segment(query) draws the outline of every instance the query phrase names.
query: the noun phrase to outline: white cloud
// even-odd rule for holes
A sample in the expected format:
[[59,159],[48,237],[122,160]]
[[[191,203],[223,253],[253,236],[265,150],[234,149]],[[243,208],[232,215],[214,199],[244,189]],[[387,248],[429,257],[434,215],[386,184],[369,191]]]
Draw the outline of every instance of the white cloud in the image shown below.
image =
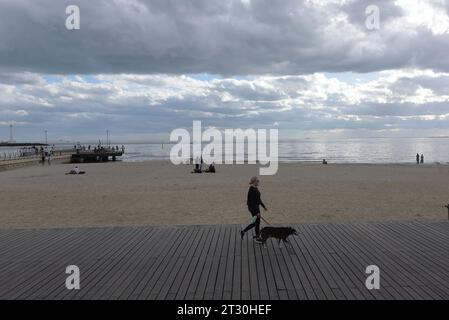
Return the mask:
[[[365,26],[365,10],[372,0],[229,0],[131,0],[109,1],[65,0],[59,1],[5,0],[0,2],[0,123],[3,127],[10,123],[25,124],[30,132],[41,132],[44,127],[61,135],[96,135],[111,126],[120,134],[166,132],[175,127],[191,125],[193,119],[204,119],[206,125],[217,127],[278,127],[282,130],[299,130],[339,134],[345,131],[397,131],[414,129],[447,130],[449,123],[449,1],[378,0],[381,22],[380,30],[370,31]],[[64,10],[67,3],[80,5],[82,17],[81,30],[69,33],[64,27]]]
[[[345,81],[342,75],[327,75],[319,73],[309,75],[287,76],[252,76],[245,79],[217,78],[198,80],[196,76],[152,75],[97,75],[94,83],[87,82],[84,77],[62,77],[58,82],[14,87],[10,90],[0,91],[0,115],[10,121],[24,121],[54,127],[62,132],[79,128],[86,132],[98,130],[98,126],[112,125],[125,132],[165,132],[179,126],[189,126],[192,120],[204,120],[206,125],[217,127],[264,127],[276,126],[283,130],[299,129],[306,130],[345,130],[356,129],[377,130],[413,127],[419,128],[421,124],[415,121],[437,122],[446,121],[449,108],[449,90],[443,83],[449,83],[449,74],[425,70],[404,69],[380,72],[355,81]],[[16,109],[10,107],[9,101],[15,101]]]

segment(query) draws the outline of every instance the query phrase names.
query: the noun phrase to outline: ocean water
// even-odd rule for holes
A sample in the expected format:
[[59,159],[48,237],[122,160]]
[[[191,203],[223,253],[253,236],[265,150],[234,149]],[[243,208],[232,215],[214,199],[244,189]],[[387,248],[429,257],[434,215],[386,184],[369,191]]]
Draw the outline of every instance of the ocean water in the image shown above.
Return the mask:
[[[280,142],[278,147],[279,161],[284,162],[321,162],[323,158],[327,159],[330,163],[414,163],[416,158],[416,153],[424,154],[426,163],[449,163],[449,138],[371,138],[365,139],[309,140],[301,140]],[[169,159],[170,151],[174,144],[127,144],[125,156],[123,158],[124,161],[141,161],[159,159]]]
[[[362,139],[350,139],[320,140],[314,139],[279,142],[278,150],[279,154],[279,161],[284,162],[321,162],[323,158],[327,159],[329,163],[415,163],[416,153],[424,154],[426,163],[449,163],[449,138],[364,138]],[[134,162],[138,162],[152,160],[162,160],[169,159],[170,151],[174,144],[146,143],[129,143],[125,145],[126,150],[125,154],[122,158],[123,161]],[[5,153],[17,151],[17,148],[10,148],[0,147],[0,157]],[[72,145],[58,145],[57,143],[56,148],[64,148],[74,146]]]

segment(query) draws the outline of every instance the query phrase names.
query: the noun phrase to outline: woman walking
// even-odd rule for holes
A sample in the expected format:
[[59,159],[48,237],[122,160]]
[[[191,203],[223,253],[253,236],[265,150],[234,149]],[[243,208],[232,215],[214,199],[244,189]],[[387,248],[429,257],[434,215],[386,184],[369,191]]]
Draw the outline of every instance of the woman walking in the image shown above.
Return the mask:
[[261,199],[261,194],[258,188],[260,182],[258,178],[255,176],[250,179],[250,186],[248,192],[247,199],[247,203],[248,209],[251,214],[253,218],[252,223],[243,230],[241,230],[241,238],[243,239],[245,233],[255,227],[256,237],[255,235],[256,242],[261,242],[259,237],[260,229],[260,218],[261,220],[260,211],[260,206],[262,206],[266,212],[268,210]]

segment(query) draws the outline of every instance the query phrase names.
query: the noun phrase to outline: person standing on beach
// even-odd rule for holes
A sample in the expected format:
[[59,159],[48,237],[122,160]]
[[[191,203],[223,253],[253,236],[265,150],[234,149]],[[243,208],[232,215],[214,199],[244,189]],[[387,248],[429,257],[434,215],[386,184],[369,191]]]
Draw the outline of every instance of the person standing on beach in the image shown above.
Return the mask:
[[420,157],[418,153],[416,155],[416,163],[419,164],[420,162]]
[[40,154],[41,152],[41,159],[42,165],[45,165],[45,159],[46,161],[45,156],[45,152],[43,148],[41,146]]
[[424,162],[424,156],[425,155],[421,154],[421,158],[420,163],[423,164]]
[[250,212],[253,218],[252,223],[248,225],[245,229],[240,231],[241,233],[241,238],[243,239],[245,233],[255,227],[256,237],[255,235],[256,242],[261,243],[259,236],[260,232],[260,218],[261,220],[260,211],[260,206],[262,206],[266,212],[267,208],[264,204],[261,199],[261,194],[258,188],[260,182],[259,178],[255,176],[250,179],[249,185],[250,184],[247,197],[247,205]]

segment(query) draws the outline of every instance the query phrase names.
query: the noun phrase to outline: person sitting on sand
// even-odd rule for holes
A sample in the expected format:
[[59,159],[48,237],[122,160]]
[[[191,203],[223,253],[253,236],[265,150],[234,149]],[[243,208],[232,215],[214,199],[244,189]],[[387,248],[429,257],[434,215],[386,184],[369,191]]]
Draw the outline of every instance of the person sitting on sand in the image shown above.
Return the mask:
[[210,173],[215,173],[216,171],[214,163],[213,163],[211,164],[210,164],[208,169],[205,170],[205,172]]
[[200,164],[195,164],[195,167],[191,173],[202,173],[202,171],[199,165]]
[[328,163],[326,159],[323,159],[322,162],[322,164],[327,165]]
[[77,165],[75,165],[73,169],[72,169],[67,173],[65,174],[85,174],[85,172],[84,171],[80,171],[79,166]]
[[190,173],[202,173],[202,172],[199,162],[199,158],[197,157],[195,161],[195,165],[194,170]]

